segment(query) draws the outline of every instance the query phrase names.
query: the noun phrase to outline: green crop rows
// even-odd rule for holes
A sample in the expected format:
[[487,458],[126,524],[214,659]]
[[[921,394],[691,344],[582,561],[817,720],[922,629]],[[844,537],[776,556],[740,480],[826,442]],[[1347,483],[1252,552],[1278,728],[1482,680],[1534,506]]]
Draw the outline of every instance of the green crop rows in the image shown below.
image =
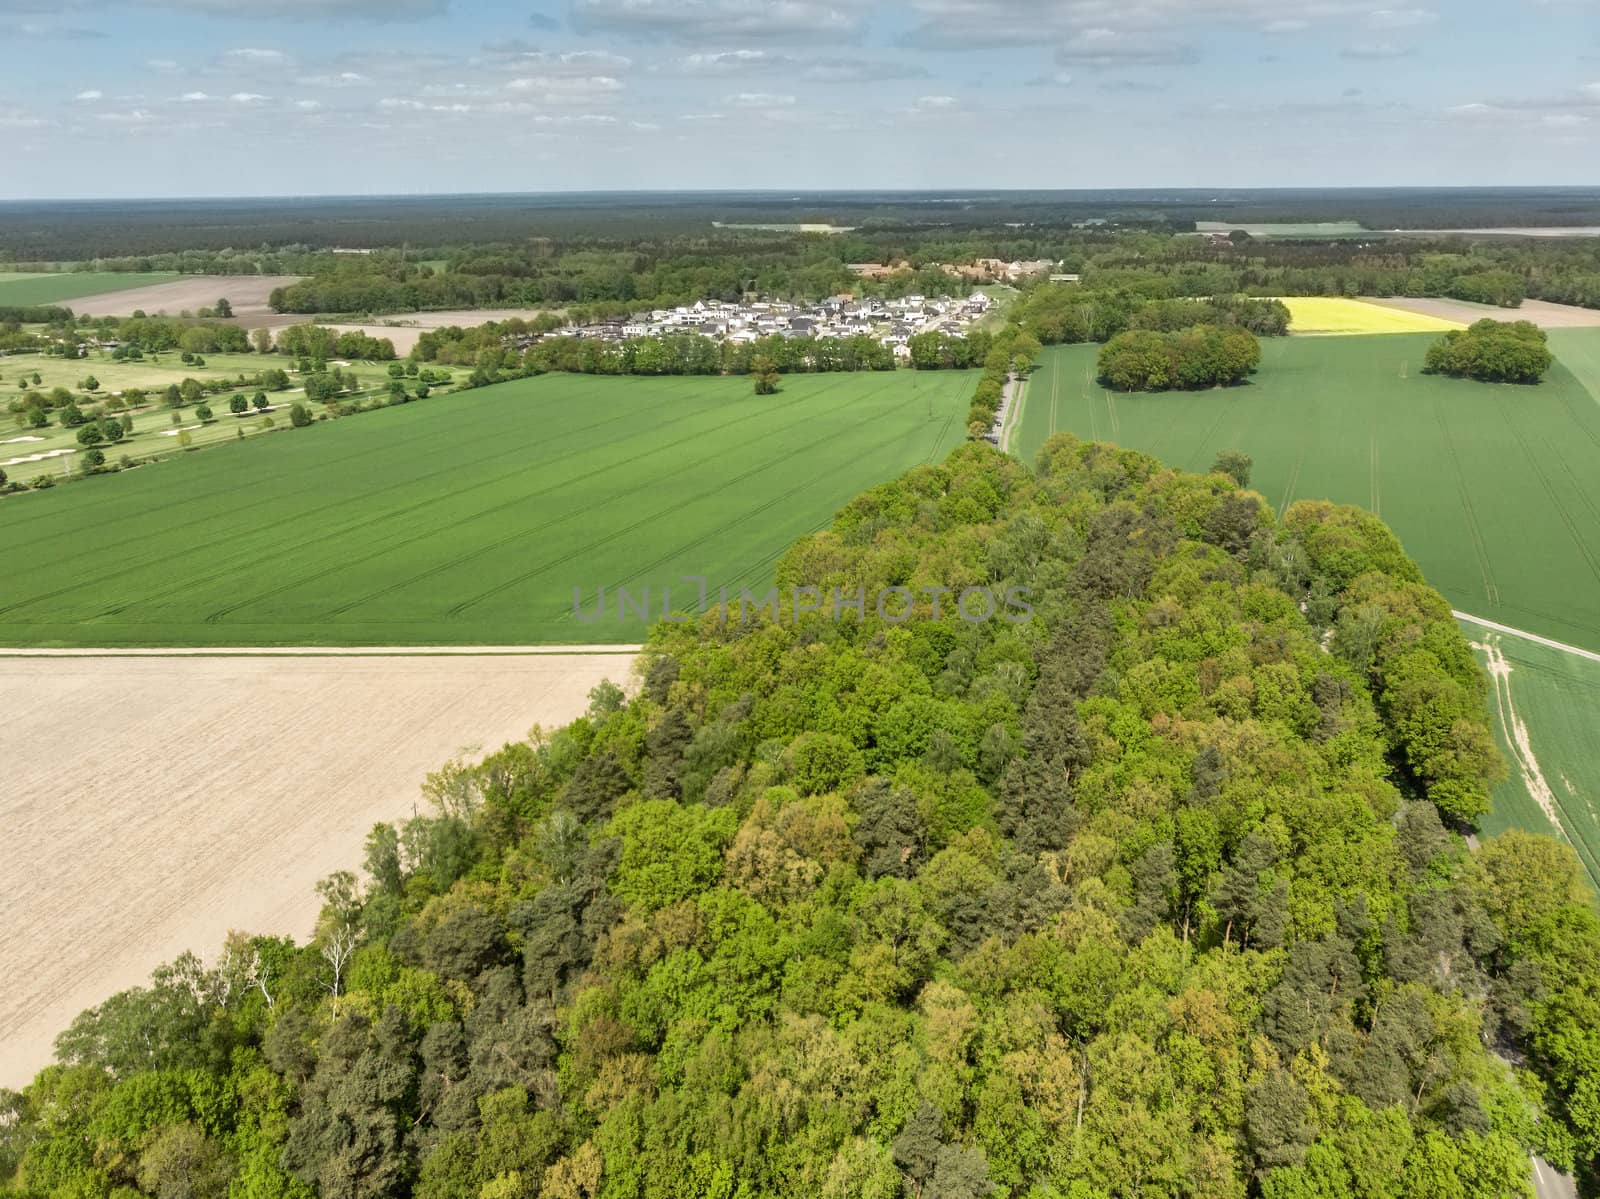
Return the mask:
[[73,300],[164,283],[179,277],[175,272],[134,273],[108,272],[80,272],[76,273],[0,273],[0,307],[21,307],[65,304]]
[[[652,589],[652,615],[659,615],[661,587],[673,585],[674,607],[692,606],[695,589],[682,576],[706,576],[710,587],[769,584],[774,560],[794,539],[827,523],[843,502],[918,463],[940,460],[961,440],[973,375],[905,372],[789,377],[778,396],[757,398],[747,379],[621,379],[551,375],[282,432],[125,473],[0,500],[0,644],[122,646],[535,644],[628,642],[643,637],[643,625],[616,622],[615,588]],[[582,588],[589,613],[603,584],[612,618],[588,625],[574,618],[573,588]]]

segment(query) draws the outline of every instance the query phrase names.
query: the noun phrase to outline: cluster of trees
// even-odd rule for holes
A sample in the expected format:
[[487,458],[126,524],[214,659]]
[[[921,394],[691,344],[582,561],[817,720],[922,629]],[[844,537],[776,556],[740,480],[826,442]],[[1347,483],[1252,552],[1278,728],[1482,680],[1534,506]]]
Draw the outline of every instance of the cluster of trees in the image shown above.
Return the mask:
[[980,329],[972,329],[965,335],[954,335],[937,330],[916,334],[910,337],[907,347],[912,367],[916,369],[965,369],[983,366],[993,348],[995,340],[993,333]]
[[1554,361],[1544,331],[1529,321],[1502,322],[1487,319],[1476,322],[1467,329],[1448,332],[1430,347],[1425,358],[1425,371],[1492,382],[1539,383]]
[[1098,357],[1099,381],[1111,388],[1122,391],[1195,390],[1241,383],[1255,371],[1261,359],[1260,345],[1254,334],[1241,327],[1202,325],[1171,333],[1135,329],[1115,336],[1104,346]]
[[315,361],[338,359],[383,362],[394,361],[397,356],[393,342],[386,338],[377,338],[357,330],[344,332],[313,324],[304,324],[282,329],[277,333],[274,347],[278,353],[297,358],[308,358]]
[[[1461,786],[1478,795],[1495,777],[1493,754],[1441,771],[1431,756],[1489,735],[1463,638],[1376,518],[1320,505],[1296,506],[1283,521],[1225,475],[1184,476],[1145,456],[1056,438],[1033,471],[981,444],[864,494],[779,563],[778,585],[911,590],[915,619],[706,616],[654,630],[636,697],[603,684],[582,720],[429,778],[427,814],[372,830],[363,870],[327,879],[319,931],[309,944],[235,934],[210,963],[187,956],[73,1022],[51,1067],[20,1093],[0,1095],[0,1193],[19,1195],[658,1199],[695,1196],[1149,1199],[1499,1199],[1530,1195],[1528,1153],[1586,1168],[1600,1151],[1600,923],[1569,847],[1514,832],[1469,853],[1459,833]],[[966,623],[941,588],[1032,588],[1033,621]],[[1467,694],[1441,706],[1420,654]]]
[[136,350],[143,354],[177,351],[190,354],[249,353],[252,347],[247,331],[238,326],[207,321],[186,321],[173,318],[145,316],[130,318],[115,324],[112,337],[120,343],[112,357],[120,359],[137,356],[129,352]]

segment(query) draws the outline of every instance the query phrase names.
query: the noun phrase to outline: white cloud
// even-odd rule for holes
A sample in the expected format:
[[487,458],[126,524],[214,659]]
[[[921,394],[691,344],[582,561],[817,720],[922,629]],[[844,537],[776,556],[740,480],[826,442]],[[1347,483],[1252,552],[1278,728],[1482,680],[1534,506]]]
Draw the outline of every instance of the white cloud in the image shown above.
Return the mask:
[[108,123],[119,124],[141,124],[151,122],[156,119],[151,113],[141,108],[127,111],[97,113],[97,119]]
[[1398,9],[1377,9],[1367,15],[1366,22],[1373,29],[1395,29],[1412,28],[1431,24],[1439,20],[1439,14],[1431,10],[1419,8],[1402,8]]
[[1365,42],[1344,47],[1340,52],[1341,57],[1354,60],[1387,60],[1407,57],[1416,53],[1416,48],[1389,41]]
[[321,109],[323,106],[321,102],[313,99],[300,99],[294,102],[295,107],[303,111],[315,111]]
[[1193,63],[1198,57],[1193,48],[1167,39],[1138,34],[1132,34],[1105,27],[1086,29],[1064,43],[1056,52],[1056,61],[1063,66],[1093,67],[1172,66]]
[[835,41],[853,38],[863,29],[861,12],[865,5],[838,5],[821,0],[575,0],[572,12],[573,26],[581,32],[607,30],[629,35],[666,38],[703,43],[773,39],[789,41]]
[[621,81],[611,76],[588,76],[578,77],[556,76],[535,76],[513,79],[506,84],[507,90],[527,95],[538,94],[545,103],[589,103],[618,97],[626,88]]
[[103,99],[104,93],[99,90],[92,89],[79,92],[74,98],[76,101],[85,102],[97,101]]
[[517,69],[535,69],[545,73],[566,73],[589,74],[628,71],[633,65],[633,60],[625,56],[602,50],[588,50],[570,51],[557,54],[544,52],[519,42],[489,44],[485,51],[502,59]]
[[221,61],[224,65],[235,68],[268,67],[288,67],[294,61],[286,53],[273,49],[247,47],[226,51],[221,57]]
[[233,93],[229,98],[234,103],[250,105],[266,101],[271,97],[257,93],[244,92]]
[[761,109],[793,106],[796,102],[795,95],[764,93],[739,93],[723,97],[722,103],[731,107]]
[[373,81],[370,77],[354,71],[343,71],[334,73],[303,76],[296,81],[303,85],[330,88],[346,88],[371,86]]
[[689,74],[700,75],[728,75],[778,67],[794,65],[795,59],[761,50],[738,49],[729,51],[695,53],[676,60],[677,69]]
[[48,127],[52,122],[22,109],[12,108],[0,108],[0,128],[19,129],[31,129]]
[[192,91],[183,94],[176,98],[177,101],[183,103],[193,103],[208,102],[212,97],[207,93],[203,91]]
[[450,0],[149,0],[163,7],[221,16],[260,18],[280,17],[321,20],[366,19],[378,21],[409,21],[440,15],[448,9]]

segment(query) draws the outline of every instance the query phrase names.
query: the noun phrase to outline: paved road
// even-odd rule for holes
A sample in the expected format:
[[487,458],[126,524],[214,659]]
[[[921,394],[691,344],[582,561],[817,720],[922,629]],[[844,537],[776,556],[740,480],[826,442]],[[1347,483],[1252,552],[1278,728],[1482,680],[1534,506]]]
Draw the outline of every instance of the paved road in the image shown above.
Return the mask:
[[1542,1159],[1534,1156],[1533,1161],[1534,1186],[1537,1199],[1577,1199],[1577,1191],[1575,1181],[1569,1176],[1561,1173]]

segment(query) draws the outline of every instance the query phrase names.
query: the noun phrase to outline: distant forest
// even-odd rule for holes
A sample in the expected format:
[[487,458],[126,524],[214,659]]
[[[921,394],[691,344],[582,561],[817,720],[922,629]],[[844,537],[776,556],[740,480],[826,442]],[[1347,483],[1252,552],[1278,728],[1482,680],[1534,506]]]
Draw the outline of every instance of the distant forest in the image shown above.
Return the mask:
[[826,223],[884,232],[999,230],[1010,226],[1048,233],[1092,221],[1192,231],[1197,220],[1245,223],[1356,221],[1371,229],[1406,229],[1600,225],[1600,188],[1550,189],[1433,189],[1085,191],[901,193],[634,193],[282,199],[26,202],[0,203],[0,262],[66,262],[227,250],[431,247],[468,241],[479,244],[539,238],[620,240],[710,233],[713,225]]

